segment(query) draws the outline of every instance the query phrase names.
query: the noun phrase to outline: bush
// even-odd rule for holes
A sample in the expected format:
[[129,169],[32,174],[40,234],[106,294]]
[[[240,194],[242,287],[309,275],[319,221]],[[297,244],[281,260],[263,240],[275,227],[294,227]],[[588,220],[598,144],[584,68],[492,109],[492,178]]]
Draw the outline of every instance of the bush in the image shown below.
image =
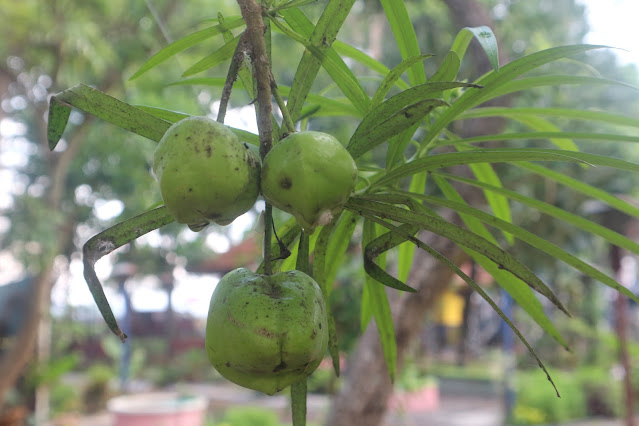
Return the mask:
[[219,424],[219,426],[279,426],[280,424],[278,417],[275,413],[267,409],[256,407],[234,407],[228,409],[225,413],[223,420]]
[[621,414],[623,401],[621,393],[621,385],[618,381],[612,380],[608,371],[598,367],[589,366],[580,368],[574,371],[555,371],[550,373],[562,396],[558,398],[543,373],[539,370],[523,371],[517,372],[516,380],[517,388],[517,402],[513,415],[514,424],[529,424],[554,423],[591,416],[596,417],[616,417]]

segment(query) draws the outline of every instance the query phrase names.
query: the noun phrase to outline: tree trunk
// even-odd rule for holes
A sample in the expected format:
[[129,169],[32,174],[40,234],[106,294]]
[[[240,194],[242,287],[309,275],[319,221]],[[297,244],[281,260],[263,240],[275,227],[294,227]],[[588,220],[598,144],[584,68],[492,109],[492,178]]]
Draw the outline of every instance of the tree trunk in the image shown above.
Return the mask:
[[[360,425],[375,426],[383,424],[389,400],[393,390],[387,370],[376,328],[372,322],[360,340],[347,365],[346,379],[342,388],[333,400],[333,405],[326,424],[333,426],[341,426]],[[398,370],[400,370],[408,348],[419,332],[425,316],[449,285],[453,274],[447,267],[419,249],[415,255],[413,266],[408,283],[417,289],[418,293],[412,293],[397,297],[397,292],[389,294],[396,296],[391,300],[397,345],[397,354]],[[482,25],[491,25],[490,16],[481,4],[474,0],[445,0],[457,29]],[[466,257],[460,248],[443,237],[432,234],[421,234],[422,240],[431,247],[458,264]],[[503,127],[503,120],[495,119],[472,124],[466,123],[458,132],[467,136],[482,134],[498,133]],[[472,48],[468,51],[476,65],[477,75],[490,70],[490,64],[484,52]],[[459,192],[470,202],[477,197],[477,191],[461,187]],[[454,222],[459,220],[456,215],[450,215],[446,218]],[[504,104],[508,101],[501,100],[496,103]]]

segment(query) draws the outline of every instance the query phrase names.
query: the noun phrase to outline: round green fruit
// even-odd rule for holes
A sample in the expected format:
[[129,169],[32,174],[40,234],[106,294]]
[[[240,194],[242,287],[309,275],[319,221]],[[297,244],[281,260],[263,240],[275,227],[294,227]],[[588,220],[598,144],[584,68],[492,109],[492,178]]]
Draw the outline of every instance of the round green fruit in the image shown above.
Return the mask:
[[290,271],[269,275],[256,274],[241,267],[225,275],[217,285],[211,298],[206,329],[206,349],[209,361],[222,376],[239,385],[271,395],[308,376],[318,367],[327,349],[328,335],[326,307],[320,287],[310,276],[299,271]]
[[317,226],[327,224],[338,213],[353,191],[357,180],[357,167],[351,156],[339,141],[329,134],[312,131],[306,131],[291,134],[272,147],[264,159],[261,178],[261,187],[264,198],[278,208],[293,214],[306,233],[312,233]]
[[205,117],[188,117],[172,125],[163,136],[154,152],[153,171],[159,183],[164,203],[177,222],[187,224],[194,230],[199,230],[211,222],[226,225],[251,208],[259,195],[259,185],[260,165],[257,156],[244,145],[231,130],[222,124]]

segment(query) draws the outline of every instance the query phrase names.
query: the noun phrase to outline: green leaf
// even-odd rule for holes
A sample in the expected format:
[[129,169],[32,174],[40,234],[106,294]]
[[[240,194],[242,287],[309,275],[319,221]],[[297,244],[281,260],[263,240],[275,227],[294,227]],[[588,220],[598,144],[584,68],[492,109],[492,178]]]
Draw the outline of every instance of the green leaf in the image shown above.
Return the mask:
[[[350,45],[339,40],[334,40],[333,47],[338,54],[353,59],[371,70],[383,75],[386,75],[390,71],[387,66],[358,49]],[[410,87],[404,82],[400,82],[399,87],[406,88]]]
[[[511,210],[507,198],[491,191],[484,191],[484,194],[488,203],[496,217],[508,222],[512,222]],[[490,164],[484,163],[478,163],[474,164],[470,164],[469,166],[478,181],[484,182],[498,187],[502,186],[501,181]],[[510,244],[514,242],[512,235],[505,233],[504,235]],[[456,145],[457,150],[461,152],[469,150],[461,145]]]
[[482,103],[490,99],[521,91],[539,87],[566,85],[583,85],[589,87],[597,85],[608,85],[617,86],[633,90],[639,90],[639,88],[630,84],[605,78],[581,76],[567,75],[547,75],[543,76],[523,78],[507,82],[496,87],[494,91],[484,93],[486,97],[480,100],[475,105]]
[[449,174],[437,173],[438,175],[467,184],[499,193],[521,203],[541,212],[564,221],[591,234],[598,235],[605,239],[612,244],[617,245],[639,255],[639,244],[618,233],[611,230],[596,223],[545,202],[524,196],[514,191],[492,186],[488,184]]
[[618,210],[635,217],[639,217],[639,208],[636,207],[605,191],[587,184],[558,172],[536,164],[522,162],[516,164],[516,166],[537,174],[549,179],[553,180],[570,188],[575,191],[580,192],[592,198],[597,199]]
[[[150,106],[135,106],[138,108],[150,114],[169,122],[173,123],[190,116],[189,114]],[[226,125],[240,140],[255,146],[259,146],[259,136],[250,132]]]
[[554,388],[558,396],[560,396],[558,391],[548,371],[539,357],[531,346],[512,322],[503,312],[499,307],[482,288],[482,287],[469,277],[451,261],[440,253],[422,242],[418,239],[413,237],[408,233],[401,229],[381,219],[372,216],[366,215],[367,219],[380,224],[396,234],[405,238],[443,263],[460,277],[484,299],[507,324],[524,344],[536,361],[541,369],[546,373],[547,378]]
[[[393,277],[373,262],[375,258],[385,252],[397,246],[406,241],[406,238],[397,235],[392,233],[386,233],[369,242],[365,247],[364,254],[364,270],[374,279],[388,287],[394,288],[402,291],[415,292],[415,289],[407,285],[402,281]],[[412,225],[402,225],[402,228],[411,235],[414,235],[419,229]]]
[[[397,264],[397,276],[400,281],[407,282],[413,262],[414,257],[415,245],[407,242],[402,244],[399,246]],[[408,190],[412,193],[424,193],[427,179],[427,173],[418,173],[413,176]]]
[[[380,338],[385,359],[391,380],[394,382],[397,358],[397,350],[393,322],[389,303],[384,288],[373,280],[367,275],[365,281],[365,286],[367,294],[366,301],[367,307],[363,305],[362,310],[370,309],[375,320]],[[376,236],[375,223],[365,220],[362,241],[362,245],[367,245],[369,241],[373,240]]]
[[[386,118],[381,122],[373,123],[366,127],[362,127],[361,123],[357,130],[351,138],[347,147],[350,154],[355,159],[383,142],[398,132],[419,122],[435,108],[449,104],[439,99],[426,99],[403,108]],[[382,107],[384,103],[377,107]]]
[[242,34],[240,34],[224,45],[213,53],[205,57],[187,69],[182,75],[182,77],[187,77],[206,70],[218,65],[232,57],[234,53]]
[[[303,36],[290,29],[277,20],[272,21],[280,31],[306,48],[305,55],[308,54],[315,57],[328,73],[333,80],[360,113],[365,113],[368,109],[370,100],[357,78],[335,51],[334,49],[317,46],[310,42]],[[291,90],[293,94],[289,99],[289,103],[294,99],[296,103],[292,106],[297,108],[296,89],[306,96],[310,90],[310,85],[306,91],[305,84],[302,86],[294,80]],[[314,67],[306,71],[308,72],[314,71]],[[300,64],[305,63],[304,58]],[[297,116],[293,115],[294,121]],[[286,21],[290,24],[291,20]]]
[[500,269],[505,269],[544,296],[567,315],[570,316],[567,310],[546,284],[542,281],[529,269],[511,255],[487,240],[467,230],[436,217],[399,208],[389,204],[376,202],[355,197],[351,197],[345,207],[360,214],[369,214],[417,226],[422,229],[438,234],[459,245],[478,252],[495,262]]
[[71,111],[71,107],[67,104],[60,102],[55,96],[50,99],[47,126],[47,137],[49,149],[53,151],[61,138],[66,127]]
[[453,51],[449,51],[438,69],[433,75],[430,80],[434,82],[437,81],[451,81],[455,79],[459,71],[460,65],[460,60],[457,54]]
[[332,360],[333,367],[336,374],[339,378],[340,372],[339,347],[336,332],[335,323],[331,308],[329,294],[331,289],[328,284],[326,276],[327,270],[326,265],[326,261],[329,243],[335,229],[337,221],[333,220],[330,224],[323,226],[317,239],[313,253],[313,259],[314,277],[322,291],[327,310],[327,315],[329,323],[329,330],[328,328],[329,340],[328,347]]
[[420,156],[429,150],[432,144],[439,136],[442,130],[446,127],[463,112],[483,102],[488,99],[505,84],[525,73],[553,61],[590,50],[602,48],[606,46],[586,45],[574,45],[552,48],[531,54],[518,59],[503,66],[498,73],[492,71],[475,82],[485,87],[480,90],[470,88],[449,108],[441,115],[431,128],[424,141],[420,150]]
[[[330,47],[356,0],[329,0],[315,27],[299,9],[289,9],[280,12],[284,18],[294,31],[300,33],[322,53]],[[291,95],[288,101],[287,106],[294,121],[298,119],[307,96],[323,61],[307,49],[303,55],[298,66],[291,88]],[[310,38],[308,33],[304,31],[305,27],[311,30]],[[330,76],[335,80],[336,76]],[[276,23],[277,19],[272,21]],[[360,108],[354,103],[356,107]]]
[[[409,58],[401,62],[388,72],[386,74],[385,78],[379,86],[371,101],[370,107],[373,108],[382,103],[391,88],[398,82],[403,82],[400,78],[404,72],[415,64],[433,56],[430,53]],[[405,87],[404,90],[408,89],[410,87]],[[408,86],[405,83],[404,86]]]
[[104,293],[102,286],[95,272],[94,265],[99,259],[126,244],[149,232],[174,221],[167,209],[162,206],[117,224],[89,239],[83,246],[83,254],[84,276],[94,300],[111,331],[124,342],[127,336],[123,333],[119,327]]
[[498,117],[512,118],[516,119],[521,116],[548,116],[552,117],[577,119],[592,122],[600,122],[609,124],[626,126],[639,128],[639,119],[629,117],[618,114],[613,114],[602,111],[585,110],[566,108],[513,108],[491,107],[474,108],[474,109],[464,112],[458,119],[468,119],[500,116]]
[[[570,254],[554,244],[524,229],[477,209],[471,207],[463,203],[420,194],[411,194],[429,203],[454,210],[467,218],[470,217],[513,235],[520,240],[565,263],[621,293],[633,300],[639,302],[639,298],[635,295],[631,291],[600,271]],[[473,225],[472,230],[476,232],[477,227]],[[466,222],[470,229],[469,221]],[[443,179],[437,176],[436,179]]]
[[340,217],[338,224],[337,224],[332,238],[329,243],[326,263],[327,267],[325,273],[328,292],[330,294],[332,287],[337,275],[339,268],[345,260],[345,255],[356,227],[359,217],[349,211],[344,211]]
[[240,16],[233,18],[226,18],[223,25],[216,25],[191,34],[180,39],[172,43],[159,51],[143,64],[128,80],[132,80],[137,78],[146,72],[180,52],[197,44],[211,37],[222,33],[223,31],[232,29],[244,25],[244,21]]
[[460,59],[464,57],[467,48],[473,36],[475,37],[488,57],[493,68],[497,73],[499,70],[499,66],[498,47],[496,38],[492,30],[487,26],[480,26],[478,27],[467,27],[462,29],[458,34],[451,48],[452,51],[456,52]]
[[377,179],[372,186],[376,187],[386,185],[401,178],[420,172],[437,170],[441,168],[464,164],[509,162],[520,161],[560,161],[580,163],[589,162],[583,158],[583,154],[570,151],[551,150],[506,148],[507,149],[484,149],[465,152],[437,154],[416,159],[398,167]]
[[51,132],[49,141],[50,149],[54,148],[57,142],[54,138],[61,136],[63,129],[66,124],[65,113],[61,110],[62,104],[74,107],[117,126],[155,141],[159,141],[170,126],[170,122],[164,120],[88,86],[80,84],[53,96],[50,101],[54,109],[53,113],[55,118],[52,123]]
[[[395,37],[396,43],[403,60],[420,55],[421,54],[416,34],[404,2],[393,0],[380,0],[383,7],[392,31]],[[420,63],[414,63],[407,71],[410,83],[413,85],[418,85],[426,82],[426,78],[424,68]]]
[[547,139],[551,140],[564,139],[591,140],[595,141],[599,140],[603,141],[626,142],[639,142],[639,137],[620,134],[611,134],[587,132],[541,131],[536,132],[522,132],[504,133],[491,135],[487,135],[443,141],[436,146],[441,146],[456,143],[474,143],[492,141],[510,140]]
[[[500,269],[489,259],[473,250],[465,249],[472,259],[493,276],[496,282],[513,297],[513,298],[540,327],[550,336],[567,349],[568,346],[566,342],[549,319],[542,305],[539,300],[528,286],[520,280],[505,271]],[[465,214],[463,212],[459,215],[469,230],[482,237],[494,244],[498,244],[495,238],[485,227],[481,221],[471,215]],[[465,201],[449,182],[435,174],[435,181],[448,200],[466,205]],[[422,199],[421,195],[414,194],[416,197]]]

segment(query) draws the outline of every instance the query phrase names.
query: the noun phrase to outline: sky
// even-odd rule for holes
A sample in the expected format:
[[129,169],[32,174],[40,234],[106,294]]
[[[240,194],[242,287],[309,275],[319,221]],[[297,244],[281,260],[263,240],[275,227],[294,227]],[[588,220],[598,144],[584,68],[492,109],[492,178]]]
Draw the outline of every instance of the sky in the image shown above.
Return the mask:
[[580,0],[588,7],[587,17],[592,31],[586,36],[586,42],[592,44],[601,44],[627,50],[625,51],[619,50],[615,52],[622,62],[639,64],[639,47],[637,43],[639,39],[639,27],[637,23],[639,16],[639,0]]
[[[635,45],[639,39],[639,27],[636,22],[639,12],[639,0],[580,0],[588,7],[587,17],[590,23],[591,32],[586,39],[587,43],[608,45],[628,50],[615,50],[621,61],[639,64],[639,47]],[[177,268],[175,273],[176,285],[173,296],[173,305],[178,312],[187,312],[199,317],[205,317],[208,310],[208,302],[219,278],[215,276],[200,276],[189,274],[182,268]],[[53,307],[62,307],[66,303],[76,306],[95,306],[82,276],[82,264],[80,259],[72,259],[68,273],[63,275],[53,291],[52,296]],[[0,181],[7,182],[12,180],[9,171],[11,167],[19,166],[27,157],[21,152],[26,144],[18,135],[24,131],[20,124],[5,119],[0,122],[0,139],[2,139],[0,162]],[[155,283],[147,279],[130,283],[135,290],[131,299],[135,309],[142,311],[162,309],[168,304],[165,293],[155,288]],[[213,233],[208,236],[207,243],[218,252],[226,251],[232,242],[238,242],[243,232],[254,224],[255,214],[239,217],[231,226],[231,240],[219,233]],[[0,253],[0,285],[19,277],[20,273],[19,265],[5,254]],[[243,118],[254,117],[252,111],[229,111],[227,117],[230,125],[256,133],[254,120],[248,122]],[[121,201],[103,201],[96,204],[94,213],[104,220],[118,215],[123,207]],[[11,193],[20,190],[18,182],[13,185],[0,185],[0,209],[10,207]],[[122,313],[122,298],[113,289],[105,288],[116,317]],[[96,268],[99,277],[104,280],[109,276],[112,266],[108,256],[97,263]],[[0,218],[0,232],[7,223]],[[155,234],[151,233],[147,238],[152,243]],[[212,104],[212,113],[216,109],[216,105]]]

